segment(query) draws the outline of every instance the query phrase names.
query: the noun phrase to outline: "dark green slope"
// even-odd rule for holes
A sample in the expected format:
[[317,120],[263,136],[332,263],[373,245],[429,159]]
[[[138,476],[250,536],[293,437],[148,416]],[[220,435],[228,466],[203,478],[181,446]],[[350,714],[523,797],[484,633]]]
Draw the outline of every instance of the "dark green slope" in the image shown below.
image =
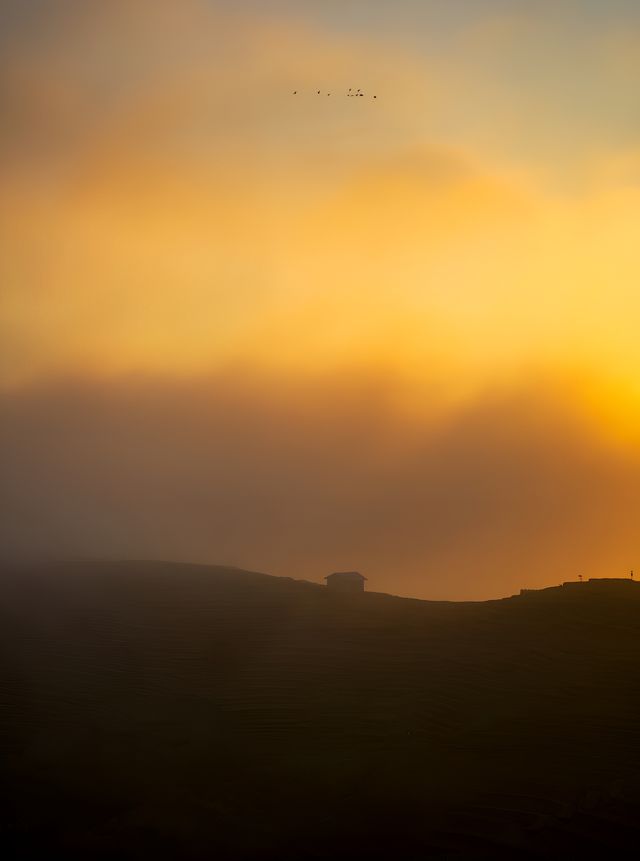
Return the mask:
[[640,799],[640,587],[626,583],[550,590],[487,603],[422,602],[382,595],[340,596],[314,584],[229,569],[159,563],[78,563],[3,570],[0,606],[0,720],[3,761],[2,840],[6,857],[297,859],[366,854],[371,858],[485,858],[568,857],[578,852],[623,851],[637,842],[635,805]]

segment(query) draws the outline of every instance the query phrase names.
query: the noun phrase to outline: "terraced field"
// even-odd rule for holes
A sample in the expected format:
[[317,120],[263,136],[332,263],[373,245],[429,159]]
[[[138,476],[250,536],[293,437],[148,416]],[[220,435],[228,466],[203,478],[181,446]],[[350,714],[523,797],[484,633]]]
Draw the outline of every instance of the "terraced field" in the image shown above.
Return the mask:
[[557,589],[486,603],[433,603],[376,595],[333,595],[319,585],[228,569],[159,563],[77,563],[3,569],[0,581],[0,741],[4,776],[0,795],[3,858],[126,858],[312,859],[359,856],[396,859],[563,858],[621,853],[638,843],[637,809],[640,802],[640,585],[616,584],[601,588]]

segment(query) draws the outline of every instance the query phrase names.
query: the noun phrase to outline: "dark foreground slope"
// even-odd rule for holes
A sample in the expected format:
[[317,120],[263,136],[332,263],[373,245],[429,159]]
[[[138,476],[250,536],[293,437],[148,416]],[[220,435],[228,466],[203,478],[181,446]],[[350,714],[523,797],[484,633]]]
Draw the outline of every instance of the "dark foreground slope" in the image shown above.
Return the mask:
[[473,604],[429,603],[380,595],[336,596],[317,585],[223,569],[150,563],[74,564],[2,571],[0,610],[0,743],[2,747],[1,836],[3,858],[131,859],[135,858],[310,859],[359,857],[405,859],[604,857],[637,847],[637,806],[640,802],[640,588],[552,590],[502,601]]

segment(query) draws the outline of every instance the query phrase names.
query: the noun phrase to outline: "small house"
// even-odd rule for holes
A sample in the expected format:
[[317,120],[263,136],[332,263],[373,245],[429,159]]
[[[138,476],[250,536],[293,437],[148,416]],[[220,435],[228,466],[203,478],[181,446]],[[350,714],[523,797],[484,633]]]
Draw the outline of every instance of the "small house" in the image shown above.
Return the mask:
[[366,578],[358,572],[353,571],[347,572],[336,572],[325,577],[327,587],[334,591],[353,593],[364,592]]

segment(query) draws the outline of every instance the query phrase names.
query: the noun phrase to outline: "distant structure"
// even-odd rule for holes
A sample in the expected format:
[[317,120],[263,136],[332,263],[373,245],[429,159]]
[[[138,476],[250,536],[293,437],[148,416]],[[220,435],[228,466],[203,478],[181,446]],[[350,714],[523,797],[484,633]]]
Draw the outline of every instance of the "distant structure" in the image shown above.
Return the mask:
[[630,577],[620,578],[589,578],[586,582],[580,574],[577,581],[566,581],[555,587],[548,587],[541,589],[520,589],[520,595],[529,595],[556,589],[569,590],[576,589],[581,586],[589,591],[595,590],[596,591],[609,592],[630,587],[634,587],[639,583],[634,578],[634,574],[631,570]]
[[336,572],[329,575],[325,578],[327,585],[332,591],[347,593],[359,593],[364,591],[366,578],[358,572],[353,571],[347,572]]
[[[616,588],[622,585],[626,586],[633,585],[635,586],[635,581],[631,578],[590,578],[585,585],[598,588],[606,588],[611,587]],[[566,582],[561,585],[564,587],[575,585],[575,583],[570,582]]]

